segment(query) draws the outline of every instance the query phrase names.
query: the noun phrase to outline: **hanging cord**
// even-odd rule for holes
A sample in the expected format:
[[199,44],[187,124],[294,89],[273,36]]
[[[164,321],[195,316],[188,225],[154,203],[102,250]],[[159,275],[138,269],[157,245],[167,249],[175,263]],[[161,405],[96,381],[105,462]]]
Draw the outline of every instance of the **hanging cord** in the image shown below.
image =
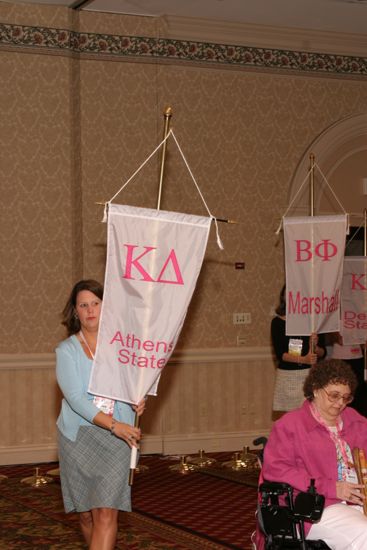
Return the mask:
[[344,208],[342,204],[339,200],[337,196],[328,182],[320,167],[316,162],[313,166],[316,166],[320,173],[329,190],[330,190],[333,196],[339,205],[341,209],[346,217],[347,226],[346,228],[346,232],[349,236],[349,229],[350,225],[349,220],[349,215]]
[[345,215],[348,215],[343,206],[339,200],[337,196],[330,185],[329,184],[321,169],[320,168],[316,162],[315,165],[318,169],[323,179],[327,186],[330,190],[332,194],[338,203],[340,207]]
[[346,250],[350,244],[353,240],[358,232],[362,227],[362,225],[360,225],[353,234],[348,240],[346,244],[346,248],[345,246]]
[[[349,217],[343,206],[327,180],[321,169],[317,163],[315,163],[314,166],[315,168],[316,166],[324,181],[342,210],[345,215],[347,216],[348,222],[347,224],[348,230],[347,232],[349,233]],[[310,175],[312,168],[310,168],[305,178],[286,211],[282,217],[280,224],[275,234],[279,234],[282,226],[284,217],[286,216],[295,201],[301,190],[307,181]]]
[[106,222],[107,218],[108,208],[111,203],[128,184],[140,171],[154,155],[165,142],[166,142],[170,135],[172,135],[179,151],[190,175],[202,200],[205,207],[210,217],[214,221],[216,232],[216,237],[218,246],[222,251],[224,247],[219,235],[219,230],[217,220],[211,213],[204,198],[192,172],[180,146],[171,128],[167,135],[152,152],[138,168],[113,196],[110,200],[105,203],[103,219],[102,222]]
[[201,198],[206,209],[209,215],[214,222],[215,223],[216,235],[218,247],[223,251],[224,247],[219,235],[219,230],[217,221],[215,217],[211,213],[203,196],[194,176],[187,161],[183,152],[179,144],[173,131],[171,133],[184,162],[191,177]]
[[307,173],[305,178],[298,190],[293,199],[289,205],[286,211],[283,215],[280,222],[278,229],[276,231],[277,236],[279,234],[283,224],[283,220],[286,216],[302,189],[308,180],[309,176],[311,172],[311,168]]
[[165,142],[166,142],[170,135],[172,131],[170,129],[168,133],[168,134],[145,160],[138,168],[113,196],[110,200],[105,203],[104,213],[103,217],[102,222],[107,222],[107,218],[108,206],[130,182],[140,171],[154,155]]

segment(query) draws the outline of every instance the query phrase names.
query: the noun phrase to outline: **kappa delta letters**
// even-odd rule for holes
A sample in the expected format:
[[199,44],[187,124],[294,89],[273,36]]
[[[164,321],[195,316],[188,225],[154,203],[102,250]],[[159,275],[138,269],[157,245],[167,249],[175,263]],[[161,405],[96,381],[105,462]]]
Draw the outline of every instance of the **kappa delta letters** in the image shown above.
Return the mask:
[[[121,331],[117,331],[109,343],[112,345],[117,342],[121,344],[121,348],[117,350],[117,359],[120,364],[134,367],[163,369],[167,362],[166,358],[160,356],[166,356],[172,352],[174,344],[163,340],[142,340],[133,333],[129,333],[124,336]],[[140,262],[147,254],[153,254],[157,247],[147,246],[139,247],[138,245],[124,244],[126,251],[126,262],[123,271],[122,279],[138,280],[151,283],[172,284],[184,285],[184,283],[176,254],[174,249],[171,250],[163,264],[157,277],[155,279]],[[164,275],[170,265],[175,275],[175,279],[167,279]]]
[[[163,265],[157,278],[155,280],[149,272],[142,266],[140,262],[142,258],[153,251],[157,250],[157,247],[147,246],[139,247],[138,245],[124,244],[126,251],[126,263],[123,278],[128,279],[136,279],[147,282],[156,283],[173,284],[184,285],[183,279],[175,251],[172,248]],[[176,279],[171,280],[164,278],[164,274],[170,265],[174,272]],[[132,273],[133,267],[140,275],[140,277],[134,277]],[[138,253],[138,256],[134,257],[134,252]],[[139,251],[143,248],[142,252]]]

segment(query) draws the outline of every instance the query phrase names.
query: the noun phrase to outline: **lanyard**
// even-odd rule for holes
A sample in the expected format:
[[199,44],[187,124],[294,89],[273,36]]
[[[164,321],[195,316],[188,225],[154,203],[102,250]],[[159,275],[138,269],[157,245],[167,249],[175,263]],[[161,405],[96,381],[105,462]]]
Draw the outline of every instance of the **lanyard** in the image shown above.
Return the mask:
[[[93,403],[106,414],[110,416],[112,416],[113,415],[115,400],[99,396],[94,396]],[[86,346],[93,360],[94,360],[94,355],[90,348],[86,339],[81,329],[79,333],[83,342]]]
[[346,469],[350,468],[347,452],[347,444],[345,440],[341,436],[341,432],[343,424],[341,418],[339,417],[336,423],[336,432],[328,426],[324,420],[321,416],[314,403],[311,403],[311,411],[314,417],[320,424],[326,428],[328,432],[330,437],[334,443],[336,447],[340,452],[343,461]]
[[86,339],[81,329],[79,333],[83,342],[86,346],[93,360],[94,360],[94,355],[90,348]]

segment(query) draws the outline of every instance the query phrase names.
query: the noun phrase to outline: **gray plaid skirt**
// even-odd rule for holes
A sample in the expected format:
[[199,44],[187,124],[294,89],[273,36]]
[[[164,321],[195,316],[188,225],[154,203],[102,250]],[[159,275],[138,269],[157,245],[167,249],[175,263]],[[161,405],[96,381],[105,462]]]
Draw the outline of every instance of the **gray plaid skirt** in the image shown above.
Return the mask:
[[305,399],[303,392],[303,386],[305,379],[309,373],[309,368],[298,370],[286,370],[277,368],[273,402],[273,411],[290,411],[300,407]]
[[131,492],[128,483],[131,450],[128,445],[122,440],[114,436],[107,430],[94,426],[83,426],[79,428],[76,441],[68,440],[59,430],[58,437],[60,473],[63,500],[66,513],[75,511],[82,512],[101,507],[112,508],[131,512]]

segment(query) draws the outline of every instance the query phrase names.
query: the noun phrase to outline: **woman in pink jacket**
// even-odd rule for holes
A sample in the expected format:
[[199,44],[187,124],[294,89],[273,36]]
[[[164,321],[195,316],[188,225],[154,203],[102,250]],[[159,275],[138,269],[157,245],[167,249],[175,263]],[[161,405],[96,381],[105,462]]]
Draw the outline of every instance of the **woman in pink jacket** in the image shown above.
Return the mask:
[[363,514],[364,486],[359,484],[353,462],[352,450],[356,447],[364,450],[367,456],[367,420],[347,405],[352,401],[357,382],[354,374],[349,365],[340,360],[332,359],[313,365],[304,383],[305,401],[301,408],[288,413],[275,423],[266,446],[264,455],[263,478],[269,481],[287,482],[299,491],[306,491],[310,483],[310,479],[314,478],[317,491],[325,496],[325,507],[321,520],[315,524],[305,524],[308,539],[323,539],[332,550],[367,550],[367,517]]

